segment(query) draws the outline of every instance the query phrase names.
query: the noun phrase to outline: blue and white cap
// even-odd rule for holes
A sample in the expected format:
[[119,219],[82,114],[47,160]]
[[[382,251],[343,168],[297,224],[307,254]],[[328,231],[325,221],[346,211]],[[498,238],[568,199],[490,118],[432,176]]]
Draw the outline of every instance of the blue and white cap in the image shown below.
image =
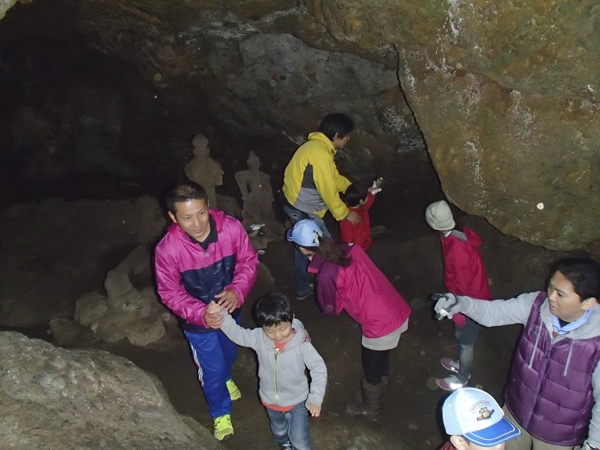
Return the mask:
[[313,221],[309,219],[304,219],[299,221],[291,228],[287,231],[287,240],[295,243],[303,247],[318,247],[318,236],[324,236],[318,225]]
[[508,441],[521,435],[520,430],[504,416],[503,411],[493,397],[481,390],[475,388],[465,387],[457,390],[450,395],[443,404],[442,413],[444,426],[447,434],[452,435],[464,436],[468,441],[485,448],[493,447],[504,442]]

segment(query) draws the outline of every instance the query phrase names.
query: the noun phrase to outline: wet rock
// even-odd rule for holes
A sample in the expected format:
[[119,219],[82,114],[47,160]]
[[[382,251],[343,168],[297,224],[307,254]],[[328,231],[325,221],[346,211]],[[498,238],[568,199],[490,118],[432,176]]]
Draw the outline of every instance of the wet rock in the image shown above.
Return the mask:
[[102,351],[90,350],[65,351],[41,340],[28,338],[18,333],[3,331],[0,335],[0,407],[3,423],[0,434],[4,447],[19,450],[42,448],[50,450],[84,448],[120,448],[156,450],[194,450],[198,449],[217,450],[223,448],[206,429],[189,417],[180,416],[171,405],[162,386],[155,377],[143,371],[127,360]]
[[555,249],[573,249],[600,238],[600,222],[594,219],[598,209],[598,187],[594,177],[598,165],[596,144],[600,138],[597,118],[600,78],[597,55],[598,33],[594,31],[600,13],[597,7],[582,15],[581,4],[565,1],[555,3],[527,0],[520,3],[458,2],[441,2],[424,9],[420,0],[411,0],[382,7],[383,2],[364,0],[309,0],[305,3],[313,15],[340,41],[351,42],[363,49],[379,48],[386,43],[403,43],[395,46],[399,59],[398,74],[401,86],[414,112],[447,197],[463,211],[485,217],[501,231],[531,243]]
[[125,330],[126,326],[138,320],[139,320],[136,311],[129,311],[122,309],[109,309],[99,322],[95,328],[95,333],[104,341],[108,343],[118,343],[126,337]]
[[75,322],[67,319],[59,318],[50,320],[49,324],[51,333],[57,345],[62,346],[72,345],[78,342],[81,336],[86,332],[87,328],[83,327]]
[[105,314],[109,308],[106,297],[97,292],[93,292],[84,295],[77,300],[76,303],[74,319],[82,325],[87,326],[91,326],[94,322],[98,322]]
[[143,347],[158,340],[164,336],[166,331],[160,316],[152,318],[145,318],[141,320],[138,320],[129,324],[124,327],[124,333],[131,344],[136,346]]
[[219,208],[227,214],[240,220],[241,220],[242,210],[237,201],[232,197],[218,194],[216,195]]

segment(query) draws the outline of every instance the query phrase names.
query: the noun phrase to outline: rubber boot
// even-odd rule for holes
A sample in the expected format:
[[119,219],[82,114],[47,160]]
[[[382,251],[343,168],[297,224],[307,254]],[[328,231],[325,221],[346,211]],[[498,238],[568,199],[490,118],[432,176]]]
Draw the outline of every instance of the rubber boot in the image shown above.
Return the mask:
[[371,385],[362,377],[361,383],[362,401],[354,401],[348,404],[346,410],[347,414],[353,417],[363,417],[369,420],[375,421],[376,420],[381,409],[384,395],[384,384],[383,382],[376,385]]
[[[391,382],[391,375],[385,375],[387,376],[382,376],[382,379],[384,387],[384,403],[387,396],[389,390]],[[359,390],[355,391],[355,398],[358,402],[362,402],[363,400],[363,395],[362,390]]]

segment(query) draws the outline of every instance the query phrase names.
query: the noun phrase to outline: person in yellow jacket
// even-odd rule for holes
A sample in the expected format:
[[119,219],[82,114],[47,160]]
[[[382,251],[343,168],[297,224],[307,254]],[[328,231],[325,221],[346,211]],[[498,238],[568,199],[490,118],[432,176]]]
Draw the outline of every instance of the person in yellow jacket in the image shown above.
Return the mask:
[[[311,219],[317,223],[327,239],[331,237],[322,219],[328,209],[337,221],[348,220],[354,224],[360,223],[360,217],[346,206],[341,199],[339,193],[345,191],[351,183],[347,178],[339,174],[334,159],[337,149],[344,148],[350,139],[349,135],[354,129],[354,123],[350,117],[341,113],[335,113],[325,116],[319,127],[319,131],[310,133],[307,141],[297,149],[285,170],[281,200],[285,212],[290,219],[292,225],[303,219]],[[313,288],[308,279],[307,272],[308,259],[294,247],[294,275],[297,300],[301,300],[312,294]]]

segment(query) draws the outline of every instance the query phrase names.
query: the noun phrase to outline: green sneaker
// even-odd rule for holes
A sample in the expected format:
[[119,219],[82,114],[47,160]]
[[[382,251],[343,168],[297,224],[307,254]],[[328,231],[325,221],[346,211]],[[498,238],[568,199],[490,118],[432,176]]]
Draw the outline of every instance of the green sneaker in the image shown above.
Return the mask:
[[233,401],[237,400],[241,398],[241,393],[239,389],[232,379],[229,379],[226,383],[227,388],[230,395],[231,400]]
[[214,419],[214,436],[218,441],[222,441],[231,439],[234,434],[234,430],[231,421],[231,417],[230,413],[225,415],[221,416]]

